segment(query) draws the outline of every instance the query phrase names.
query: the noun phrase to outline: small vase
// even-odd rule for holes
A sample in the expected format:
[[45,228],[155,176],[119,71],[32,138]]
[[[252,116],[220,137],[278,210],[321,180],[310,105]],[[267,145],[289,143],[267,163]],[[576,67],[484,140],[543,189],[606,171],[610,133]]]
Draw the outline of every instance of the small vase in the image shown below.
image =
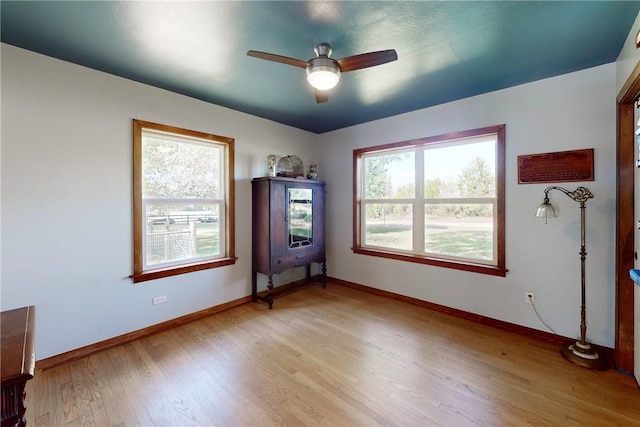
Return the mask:
[[318,163],[314,162],[309,166],[309,173],[307,174],[307,178],[313,180],[317,180],[318,176],[317,169],[317,164]]
[[267,160],[267,166],[268,176],[273,177],[277,176],[276,175],[276,156],[274,155],[268,155]]

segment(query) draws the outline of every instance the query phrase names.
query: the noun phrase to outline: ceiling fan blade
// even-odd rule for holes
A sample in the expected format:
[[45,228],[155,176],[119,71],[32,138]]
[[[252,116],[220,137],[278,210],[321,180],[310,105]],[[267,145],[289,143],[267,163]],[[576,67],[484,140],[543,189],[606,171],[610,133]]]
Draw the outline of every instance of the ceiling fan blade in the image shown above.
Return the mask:
[[394,61],[398,59],[397,52],[393,49],[387,50],[366,53],[343,58],[337,61],[340,66],[342,72],[352,71],[375,66]]
[[281,63],[298,67],[302,68],[306,68],[308,66],[308,62],[289,57],[258,51],[250,50],[246,53],[249,56]]
[[326,103],[328,100],[330,92],[329,90],[315,90],[315,95],[317,104],[318,103]]

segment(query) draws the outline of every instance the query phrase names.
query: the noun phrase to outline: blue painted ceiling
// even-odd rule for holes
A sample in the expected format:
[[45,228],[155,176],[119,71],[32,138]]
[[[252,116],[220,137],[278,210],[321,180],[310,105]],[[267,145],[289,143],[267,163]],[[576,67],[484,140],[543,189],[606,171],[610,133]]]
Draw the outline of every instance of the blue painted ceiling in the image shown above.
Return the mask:
[[[528,1],[440,2],[322,1],[100,2],[1,1],[0,6],[2,42],[317,133],[324,132],[615,61],[639,11],[640,1],[572,1],[532,2]],[[314,58],[313,45],[325,42],[332,46],[335,59],[366,52],[395,48],[399,58],[395,62],[344,74],[327,103],[317,104],[303,69],[246,56],[247,50],[258,50],[305,60]]]

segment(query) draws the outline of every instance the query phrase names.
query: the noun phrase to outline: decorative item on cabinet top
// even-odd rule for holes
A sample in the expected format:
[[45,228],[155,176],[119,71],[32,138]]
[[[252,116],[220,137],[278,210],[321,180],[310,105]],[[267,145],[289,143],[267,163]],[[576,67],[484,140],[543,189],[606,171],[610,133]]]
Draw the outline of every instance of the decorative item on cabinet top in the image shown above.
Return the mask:
[[267,158],[267,176],[274,177],[276,176],[276,156],[274,155],[268,155]]
[[318,179],[317,166],[317,162],[312,162],[309,167],[309,172],[307,176],[308,179],[316,180]]
[[288,155],[279,159],[277,165],[277,176],[288,177],[296,178],[301,176],[304,177],[304,166],[302,161],[299,156],[293,155]]

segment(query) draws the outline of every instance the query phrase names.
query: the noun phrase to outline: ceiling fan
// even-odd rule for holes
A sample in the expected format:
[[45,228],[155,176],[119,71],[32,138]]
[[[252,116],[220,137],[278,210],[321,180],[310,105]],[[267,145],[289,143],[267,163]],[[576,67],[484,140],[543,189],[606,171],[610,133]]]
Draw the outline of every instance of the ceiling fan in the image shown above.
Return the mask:
[[249,50],[246,55],[250,56],[281,63],[306,69],[307,79],[310,85],[314,87],[315,91],[315,95],[317,103],[323,103],[328,101],[330,89],[336,86],[340,78],[341,73],[362,69],[383,64],[397,60],[397,52],[393,49],[366,53],[351,56],[337,60],[330,58],[332,50],[329,44],[322,43],[315,46],[314,50],[317,56],[307,61],[259,51]]

